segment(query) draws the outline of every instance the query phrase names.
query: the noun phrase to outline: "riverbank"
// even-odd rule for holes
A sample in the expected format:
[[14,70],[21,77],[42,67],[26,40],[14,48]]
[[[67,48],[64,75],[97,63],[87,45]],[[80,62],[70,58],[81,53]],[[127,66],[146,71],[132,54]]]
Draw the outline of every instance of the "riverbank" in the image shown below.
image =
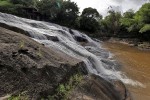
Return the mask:
[[131,45],[126,44],[126,42],[121,43],[116,41],[115,42],[109,41],[110,42],[105,42],[104,45],[106,48],[114,54],[114,58],[119,61],[122,65],[123,66],[122,69],[128,77],[143,84],[143,86],[133,85],[135,86],[129,85],[127,85],[127,87],[131,93],[131,96],[132,94],[134,100],[150,100],[150,77],[150,61],[149,63],[150,55],[150,51],[146,51],[142,50],[139,49],[134,46],[129,46]]
[[144,42],[137,39],[133,39],[127,38],[128,39],[124,38],[109,38],[111,39],[107,40],[108,42],[115,43],[119,43],[127,45],[133,47],[135,47],[141,50],[148,51],[146,50],[150,51],[150,42]]

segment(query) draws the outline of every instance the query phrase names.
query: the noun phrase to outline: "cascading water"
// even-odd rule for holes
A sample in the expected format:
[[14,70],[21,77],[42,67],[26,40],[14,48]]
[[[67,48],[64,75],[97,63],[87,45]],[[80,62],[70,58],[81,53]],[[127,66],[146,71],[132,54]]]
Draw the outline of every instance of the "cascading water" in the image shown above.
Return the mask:
[[[120,71],[116,70],[117,63],[116,62],[116,61],[110,59],[112,54],[101,47],[100,43],[93,40],[91,38],[84,34],[79,32],[79,31],[69,29],[65,27],[60,26],[55,24],[39,21],[29,20],[30,19],[21,18],[8,14],[0,13],[0,23],[6,24],[10,26],[16,27],[25,31],[29,33],[32,39],[33,39],[38,42],[43,44],[48,47],[57,49],[57,50],[75,58],[82,60],[86,65],[88,72],[94,74],[98,75],[106,79],[118,79],[122,81],[127,84],[135,85],[139,85],[142,86],[142,84],[136,81],[134,81],[128,78]],[[77,41],[78,39],[76,38],[79,38],[87,42],[88,43],[84,46],[83,46]],[[52,37],[57,39],[57,41],[52,41],[54,40],[49,39],[49,37]]]

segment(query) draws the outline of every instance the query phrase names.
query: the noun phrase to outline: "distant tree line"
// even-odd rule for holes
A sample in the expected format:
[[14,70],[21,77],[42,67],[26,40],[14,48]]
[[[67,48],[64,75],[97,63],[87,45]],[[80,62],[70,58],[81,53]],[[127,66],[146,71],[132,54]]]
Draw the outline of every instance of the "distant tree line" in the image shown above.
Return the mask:
[[69,0],[68,1],[60,0],[0,0],[0,12],[8,13],[16,15],[22,17],[34,19],[39,20],[43,20],[48,21],[62,25],[73,28],[85,31],[89,33],[91,35],[97,37],[107,36],[108,37],[121,37],[134,38],[138,38],[141,40],[149,41],[150,39],[150,3],[147,3],[142,6],[139,10],[135,12],[131,9],[126,12],[122,14],[113,10],[109,10],[107,16],[103,18],[96,9],[89,7],[90,8],[85,8],[82,13],[79,13],[79,8],[77,4],[76,3]]
[[48,21],[63,25],[73,28],[75,28],[85,30],[91,32],[96,32],[99,28],[99,20],[103,19],[102,18],[102,17],[95,8],[89,8],[91,7],[84,9],[84,10],[80,16],[79,15],[79,9],[76,3],[69,1],[71,0],[66,1],[60,0],[0,0],[0,10],[1,12],[13,14],[18,16],[28,18],[42,20]]
[[109,36],[122,37],[133,38],[137,38],[141,40],[148,41],[150,41],[150,3],[147,3],[143,5],[142,6],[137,12],[135,12],[131,9],[127,11],[126,11],[122,16],[120,12],[116,12],[112,10],[108,12],[110,14],[104,18],[101,23],[102,23],[102,28],[103,32],[109,34]]

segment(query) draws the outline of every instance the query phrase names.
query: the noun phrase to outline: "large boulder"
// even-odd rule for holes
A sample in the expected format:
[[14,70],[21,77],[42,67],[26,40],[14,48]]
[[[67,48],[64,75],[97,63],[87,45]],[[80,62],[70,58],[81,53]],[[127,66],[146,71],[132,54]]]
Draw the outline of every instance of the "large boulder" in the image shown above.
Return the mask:
[[75,88],[72,92],[69,97],[70,99],[71,100],[132,100],[130,94],[123,83],[121,81],[117,80],[108,81],[99,76],[95,75],[91,75],[87,77],[84,77],[84,79],[80,84],[79,86]]
[[53,92],[57,86],[61,83],[65,82],[72,74],[76,73],[80,70],[81,71],[83,71],[84,65],[85,64],[76,59],[64,54],[53,48],[47,48],[40,44],[34,41],[28,37],[24,35],[5,29],[0,27],[0,97],[2,97],[8,94],[15,94],[25,92],[31,99],[35,100],[41,97],[44,97],[53,94]]

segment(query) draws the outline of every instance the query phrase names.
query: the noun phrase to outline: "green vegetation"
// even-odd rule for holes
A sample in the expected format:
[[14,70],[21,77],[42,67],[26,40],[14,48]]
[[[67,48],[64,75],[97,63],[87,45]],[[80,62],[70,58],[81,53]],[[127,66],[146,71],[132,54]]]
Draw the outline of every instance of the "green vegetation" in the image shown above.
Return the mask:
[[41,58],[43,56],[41,50],[41,48],[39,48],[37,54],[37,56]]
[[27,93],[25,92],[20,93],[22,94],[17,95],[13,95],[6,100],[28,100],[28,98],[25,94]]
[[10,96],[12,97],[8,98],[8,100],[20,100],[20,96]]
[[12,4],[8,1],[10,0],[0,0],[0,6],[7,6]]
[[[68,1],[58,0],[1,0],[0,3],[0,12],[8,13],[16,15],[22,17],[34,19],[41,20],[50,21],[59,24],[74,28],[76,28],[88,31],[93,32],[97,31],[99,28],[99,20],[103,18],[102,17],[98,12],[96,9],[90,8],[86,8],[83,12],[81,16],[79,16],[79,9],[76,3],[69,0]],[[90,16],[92,17],[87,17]]]
[[61,84],[60,83],[56,90],[56,93],[54,95],[50,96],[48,96],[49,100],[66,100],[67,99],[70,92],[78,85],[80,85],[78,84],[82,81],[83,77],[81,73],[77,73],[79,74],[76,74],[70,77],[70,80],[69,78],[68,82]]
[[9,0],[10,2],[11,3],[15,5],[18,4],[22,5],[26,7],[35,7],[36,6],[36,2],[39,0]]
[[79,11],[79,9],[76,3],[68,1],[64,1],[62,4],[60,12],[58,14],[57,18],[57,22],[67,26],[71,26],[70,25],[74,26],[75,22],[76,18],[77,19]]
[[[65,80],[65,82],[59,84],[56,88],[53,95],[49,95],[47,98],[43,98],[40,100],[68,100],[68,97],[72,90],[76,88],[75,87],[79,85],[83,79],[83,74],[80,73],[82,72],[78,72],[75,74],[71,75],[69,79]],[[8,99],[11,100],[15,100],[15,99]],[[20,100],[21,99],[17,99],[16,100]]]
[[94,32],[98,30],[99,28],[99,22],[98,21],[102,19],[102,15],[99,14],[97,10],[90,7],[89,8],[85,8],[82,13],[80,20],[80,28],[84,30],[86,30],[90,32]]
[[141,28],[139,32],[142,33],[149,31],[150,31],[150,24],[145,24],[147,25],[143,25],[145,26]]
[[37,4],[37,7],[40,13],[43,15],[44,19],[53,21],[56,20],[57,16],[60,11],[60,8],[62,4],[62,1],[54,0],[43,0],[39,1],[35,4]]
[[132,38],[136,38],[141,40],[142,41],[150,41],[150,33],[149,35],[150,29],[150,3],[148,3],[144,4],[137,12],[135,12],[132,10],[131,9],[126,12],[122,15],[118,12],[113,11],[109,11],[109,15],[107,16],[102,20],[103,32],[108,33],[110,33],[110,36],[125,37]]
[[121,27],[120,23],[121,15],[119,12],[111,11],[107,12],[110,14],[104,18],[106,19],[103,20],[103,22],[105,27],[104,27],[107,31],[108,32],[112,34],[113,35],[115,35],[119,33]]
[[25,45],[24,41],[20,41],[19,48],[22,49],[23,49]]
[[49,21],[55,23],[69,27],[74,28],[85,31],[87,31],[87,33],[92,33],[91,36],[95,36],[97,37],[101,36],[118,37],[137,38],[143,41],[150,41],[150,33],[149,35],[150,29],[150,3],[147,3],[142,6],[137,12],[135,12],[131,9],[128,10],[128,11],[123,14],[120,13],[112,10],[108,11],[108,15],[104,18],[102,18],[102,14],[101,16],[96,9],[89,7],[90,8],[85,8],[81,14],[80,16],[79,13],[79,8],[77,4],[76,3],[69,0],[68,1],[64,0],[0,0],[0,12],[3,12],[8,13],[27,18]]

